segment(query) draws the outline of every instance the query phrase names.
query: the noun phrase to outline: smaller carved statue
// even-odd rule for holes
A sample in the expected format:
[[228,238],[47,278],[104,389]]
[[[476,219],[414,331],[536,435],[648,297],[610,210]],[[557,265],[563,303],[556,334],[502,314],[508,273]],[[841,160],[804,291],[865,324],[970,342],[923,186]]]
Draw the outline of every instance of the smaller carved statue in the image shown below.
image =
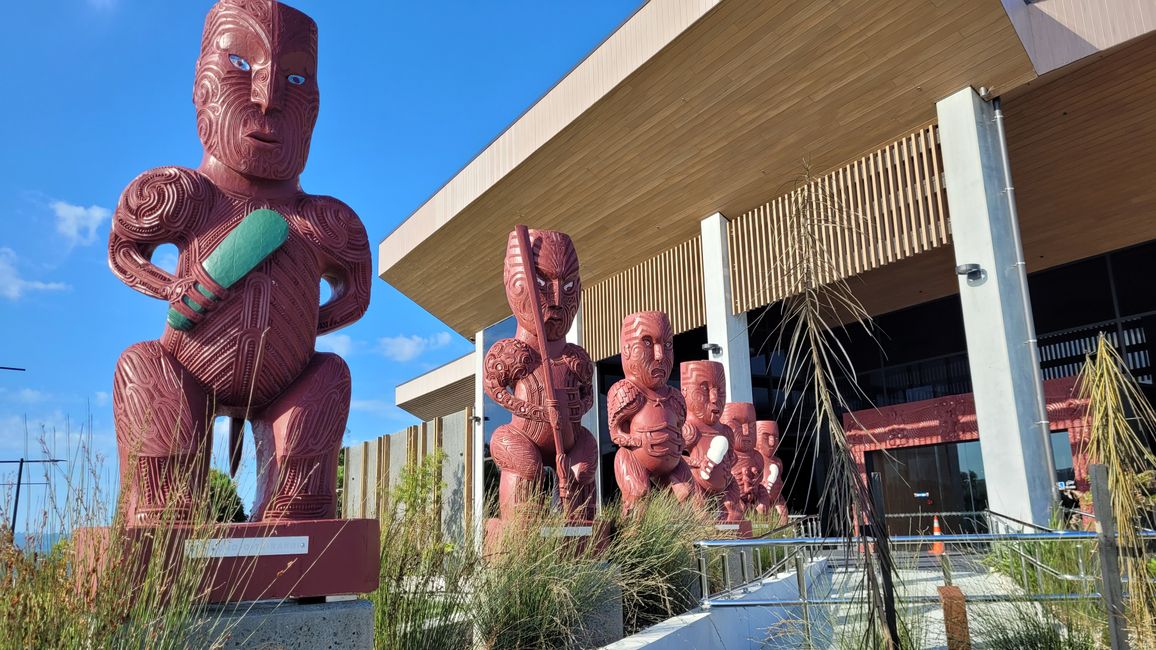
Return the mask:
[[509,520],[517,505],[532,499],[540,489],[544,464],[550,463],[557,469],[559,492],[563,507],[571,521],[590,521],[594,515],[594,481],[597,468],[597,442],[591,433],[580,424],[582,416],[593,406],[593,365],[585,349],[564,340],[579,310],[581,291],[578,257],[570,237],[562,232],[528,229],[520,225],[509,235],[504,268],[504,281],[507,299],[518,324],[515,337],[496,342],[485,356],[483,381],[486,394],[513,414],[512,421],[494,431],[490,447],[495,462],[501,470],[499,502],[502,520]]
[[727,521],[743,520],[743,510],[739,495],[739,489],[730,472],[735,462],[732,433],[720,420],[725,397],[725,378],[722,364],[711,361],[691,361],[680,363],[680,376],[682,392],[687,404],[687,418],[683,428],[683,437],[693,478],[701,492],[708,497],[721,497],[720,519]]
[[629,315],[624,319],[620,334],[622,362],[626,377],[612,386],[608,395],[608,420],[612,441],[619,446],[614,463],[615,475],[622,494],[624,512],[631,513],[638,502],[649,490],[652,482],[661,487],[669,487],[681,502],[697,493],[690,468],[684,460],[682,430],[686,417],[686,404],[681,392],[667,384],[673,367],[673,333],[667,314],[657,311],[646,311]]
[[783,482],[782,478],[783,462],[775,456],[780,439],[780,432],[776,421],[770,420],[761,420],[756,422],[756,430],[757,440],[756,447],[764,462],[764,483],[773,509],[779,516],[782,523],[787,523],[789,515],[785,501],[782,496]]
[[756,448],[756,431],[755,426],[756,414],[754,404],[749,402],[726,403],[720,421],[732,431],[734,442],[735,463],[731,470],[733,476],[738,485],[741,501],[745,509],[753,508],[760,514],[766,515],[770,510],[771,502],[764,480],[764,458]]

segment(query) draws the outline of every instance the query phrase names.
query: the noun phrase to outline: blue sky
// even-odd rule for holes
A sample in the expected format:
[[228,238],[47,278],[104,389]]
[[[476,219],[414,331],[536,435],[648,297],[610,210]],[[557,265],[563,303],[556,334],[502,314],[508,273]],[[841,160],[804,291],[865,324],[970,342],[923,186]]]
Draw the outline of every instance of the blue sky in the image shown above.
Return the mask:
[[[63,431],[91,418],[94,447],[112,459],[116,454],[110,402],[112,372],[121,350],[136,342],[160,336],[166,305],[127,288],[109,272],[106,259],[109,217],[124,186],[141,171],[161,165],[197,166],[201,156],[191,100],[192,77],[204,17],[212,0],[48,0],[8,4],[5,11],[6,37],[0,44],[5,92],[0,105],[0,319],[0,366],[26,367],[27,373],[0,372],[0,461],[23,455],[27,419],[32,457],[40,455],[36,441],[42,430],[61,456],[68,445]],[[320,28],[321,110],[302,183],[307,192],[337,196],[358,211],[375,246],[386,235],[633,12],[641,0],[512,0],[437,2],[300,0],[289,3],[314,17]],[[378,279],[369,312],[359,323],[328,337],[318,347],[343,353],[352,368],[354,393],[347,443],[396,431],[414,420],[393,405],[394,385],[470,351],[472,345]],[[252,477],[241,476],[242,491],[251,495]],[[45,490],[32,488],[34,505]]]

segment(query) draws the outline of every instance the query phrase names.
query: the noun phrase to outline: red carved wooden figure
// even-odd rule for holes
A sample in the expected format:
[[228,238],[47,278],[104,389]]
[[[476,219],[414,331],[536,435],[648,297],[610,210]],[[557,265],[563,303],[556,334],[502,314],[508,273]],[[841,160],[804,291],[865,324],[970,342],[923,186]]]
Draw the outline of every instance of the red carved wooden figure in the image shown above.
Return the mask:
[[[334,517],[337,456],[349,409],[351,375],[340,356],[315,352],[316,336],[356,322],[368,307],[372,275],[370,251],[364,227],[355,213],[338,199],[304,193],[297,180],[305,166],[319,103],[316,24],[305,14],[272,0],[220,0],[207,16],[193,90],[198,132],[205,152],[199,168],[160,167],[141,174],[123,191],[112,225],[108,255],[113,272],[133,289],[171,303],[170,323],[159,340],[132,345],[119,359],[114,380],[114,410],[122,479],[122,506],[133,523],[150,523],[167,507],[187,515],[189,495],[203,486],[208,468],[212,417],[233,417],[231,450],[235,472],[244,420],[253,423],[258,465],[256,520],[304,520]],[[237,241],[247,215],[269,209],[282,216],[283,242]],[[231,286],[220,284],[223,267],[267,244],[272,252],[252,262]],[[175,275],[149,261],[158,245],[175,243],[180,255]],[[320,280],[332,286],[332,297],[320,305]]]
[[780,431],[776,421],[768,420],[760,420],[755,423],[757,439],[756,448],[764,462],[764,482],[773,508],[780,518],[781,523],[787,523],[789,515],[785,501],[782,496],[783,484],[783,462],[775,456],[780,440]]
[[[485,393],[513,414],[513,421],[496,429],[490,443],[491,454],[501,471],[499,503],[503,520],[508,520],[517,506],[538,494],[544,464],[554,465],[560,456],[564,466],[558,467],[559,483],[571,520],[592,520],[595,513],[594,482],[597,465],[597,440],[579,421],[593,405],[592,379],[594,366],[584,348],[564,341],[578,313],[581,291],[577,253],[568,235],[548,230],[528,230],[529,252],[523,251],[516,231],[510,234],[504,265],[504,281],[507,299],[518,324],[515,337],[496,342],[485,356],[483,381]],[[547,383],[554,389],[554,395],[547,394]],[[555,443],[555,434],[561,443],[561,451]],[[551,413],[557,413],[557,422],[552,421]],[[548,362],[543,363],[543,348]]]
[[626,377],[612,386],[608,394],[608,421],[612,441],[619,446],[614,463],[615,476],[622,494],[624,512],[630,513],[636,504],[649,490],[652,482],[662,487],[669,487],[681,502],[696,494],[696,487],[683,454],[682,428],[686,418],[686,404],[681,392],[667,384],[673,368],[673,333],[667,314],[657,311],[647,311],[628,315],[623,322],[620,335],[622,362]]
[[764,458],[756,448],[756,414],[754,404],[749,402],[727,403],[724,407],[720,421],[732,431],[734,442],[735,463],[731,469],[731,473],[738,485],[741,501],[745,509],[753,508],[760,514],[766,515],[771,510],[771,501],[764,482]]
[[721,497],[720,520],[735,521],[743,519],[743,509],[740,499],[738,485],[730,473],[735,461],[732,433],[720,420],[725,399],[725,384],[724,369],[721,363],[710,361],[689,361],[680,364],[681,389],[687,404],[687,418],[683,428],[683,436],[694,481],[704,495]]

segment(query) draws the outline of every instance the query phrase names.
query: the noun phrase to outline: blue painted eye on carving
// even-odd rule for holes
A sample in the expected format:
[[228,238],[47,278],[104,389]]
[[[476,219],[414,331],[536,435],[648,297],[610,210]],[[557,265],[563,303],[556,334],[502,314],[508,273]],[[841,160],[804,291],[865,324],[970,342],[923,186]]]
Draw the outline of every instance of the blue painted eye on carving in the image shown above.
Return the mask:
[[294,85],[303,85],[305,82],[305,77],[301,75],[292,74],[287,77],[288,82]]
[[251,67],[248,61],[244,58],[235,54],[230,54],[229,57],[230,62],[237,68],[243,71],[250,71]]

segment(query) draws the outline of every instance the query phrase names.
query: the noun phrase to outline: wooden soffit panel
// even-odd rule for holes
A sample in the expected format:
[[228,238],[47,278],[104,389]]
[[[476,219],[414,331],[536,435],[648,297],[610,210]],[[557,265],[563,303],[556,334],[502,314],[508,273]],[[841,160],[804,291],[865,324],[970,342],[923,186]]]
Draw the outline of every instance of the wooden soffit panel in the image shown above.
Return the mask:
[[[522,162],[477,193],[477,198],[452,214],[441,214],[431,235],[408,240],[409,221],[382,243],[383,278],[461,334],[468,335],[508,315],[500,279],[506,236],[516,223],[566,231],[573,237],[581,259],[584,283],[592,285],[694,237],[701,218],[716,211],[739,216],[785,191],[806,157],[812,169],[825,174],[934,119],[935,101],[967,86],[986,86],[998,94],[1034,78],[1033,68],[999,0],[836,0],[820,2],[723,0]],[[419,211],[411,219],[433,219]]]
[[1036,271],[1156,239],[1156,32],[1118,48],[1070,72],[1042,78],[1026,90],[1004,101],[1007,137],[1027,270]]

